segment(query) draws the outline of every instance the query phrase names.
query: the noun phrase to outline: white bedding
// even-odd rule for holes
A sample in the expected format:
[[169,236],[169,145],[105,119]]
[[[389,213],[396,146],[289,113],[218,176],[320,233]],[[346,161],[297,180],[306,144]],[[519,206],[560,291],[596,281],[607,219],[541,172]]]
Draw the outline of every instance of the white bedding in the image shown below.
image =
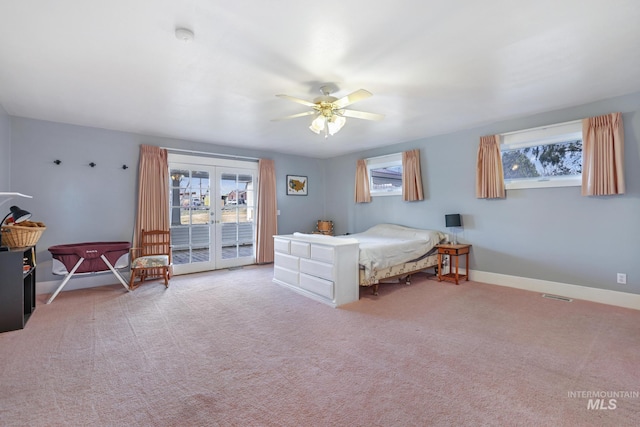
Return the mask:
[[359,262],[364,268],[367,278],[374,271],[414,260],[426,254],[445,239],[445,234],[435,230],[428,230],[418,229],[392,224],[379,224],[363,232],[344,236],[336,236],[341,237],[355,239],[359,242]]

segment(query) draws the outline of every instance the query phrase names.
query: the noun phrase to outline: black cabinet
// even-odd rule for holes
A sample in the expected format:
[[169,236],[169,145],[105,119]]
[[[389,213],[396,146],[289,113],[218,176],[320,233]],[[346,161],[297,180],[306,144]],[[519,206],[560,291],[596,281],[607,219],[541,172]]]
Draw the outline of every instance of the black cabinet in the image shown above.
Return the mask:
[[26,248],[18,248],[0,252],[0,332],[22,329],[35,309],[36,303],[36,273],[35,250],[34,246]]

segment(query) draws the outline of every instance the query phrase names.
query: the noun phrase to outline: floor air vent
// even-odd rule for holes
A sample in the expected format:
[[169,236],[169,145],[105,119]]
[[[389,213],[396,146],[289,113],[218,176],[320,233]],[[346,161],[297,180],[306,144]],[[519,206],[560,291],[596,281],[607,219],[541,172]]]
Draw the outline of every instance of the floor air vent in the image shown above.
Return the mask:
[[565,297],[556,295],[548,294],[542,294],[542,297],[545,298],[563,301],[568,302],[572,302],[572,299],[570,298]]

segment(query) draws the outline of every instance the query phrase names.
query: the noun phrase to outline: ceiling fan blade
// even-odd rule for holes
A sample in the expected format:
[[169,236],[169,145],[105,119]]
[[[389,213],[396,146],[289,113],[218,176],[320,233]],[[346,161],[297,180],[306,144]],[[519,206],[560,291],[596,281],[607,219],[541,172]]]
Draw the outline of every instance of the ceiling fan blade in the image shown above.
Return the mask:
[[317,105],[312,102],[301,99],[283,94],[279,94],[275,96],[282,98],[287,99],[294,102],[299,103],[303,105],[311,107],[315,107]]
[[366,99],[372,96],[372,94],[366,90],[362,89],[356,91],[337,100],[332,103],[337,109],[340,109],[359,101]]
[[347,117],[362,119],[369,120],[374,120],[378,121],[384,119],[385,116],[381,114],[357,111],[345,109],[346,110],[342,110],[340,115]]
[[301,113],[299,113],[287,116],[280,118],[273,119],[270,121],[278,121],[290,119],[300,117],[316,114],[317,113],[314,109],[313,111],[309,111]]

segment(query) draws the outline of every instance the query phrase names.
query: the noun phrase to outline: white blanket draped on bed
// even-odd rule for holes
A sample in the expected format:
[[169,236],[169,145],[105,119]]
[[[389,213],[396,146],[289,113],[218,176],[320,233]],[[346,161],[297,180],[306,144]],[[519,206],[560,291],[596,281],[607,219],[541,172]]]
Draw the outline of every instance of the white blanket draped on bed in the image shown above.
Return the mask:
[[366,277],[371,277],[376,271],[415,260],[427,254],[438,244],[445,240],[446,235],[441,232],[434,230],[417,229],[393,224],[378,224],[361,233],[339,236],[311,235],[297,232],[293,235],[309,240],[315,240],[321,243],[323,239],[350,239],[359,242],[359,264],[364,268]]
[[359,264],[364,267],[366,276],[369,277],[374,271],[411,261],[421,257],[426,254],[445,239],[445,234],[435,230],[428,230],[418,229],[392,224],[379,224],[363,232],[340,237],[356,239],[359,243]]

